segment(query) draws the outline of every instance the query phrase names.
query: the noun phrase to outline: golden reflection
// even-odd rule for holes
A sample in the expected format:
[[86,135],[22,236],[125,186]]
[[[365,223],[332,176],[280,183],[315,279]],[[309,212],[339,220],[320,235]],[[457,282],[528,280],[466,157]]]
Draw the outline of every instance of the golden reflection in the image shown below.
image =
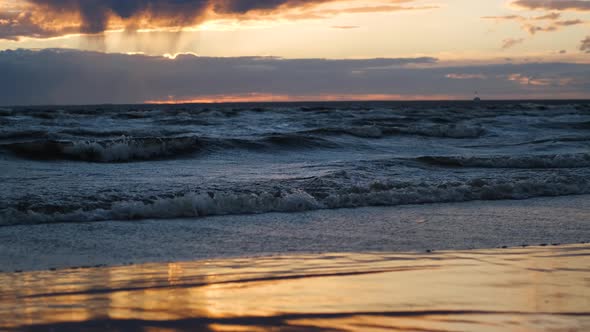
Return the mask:
[[168,266],[168,281],[170,285],[174,285],[179,284],[182,279],[183,273],[182,265],[177,263],[169,263]]
[[460,331],[583,331],[590,329],[590,289],[587,282],[590,269],[590,245],[464,251],[450,251],[425,254],[406,253],[328,254],[265,257],[138,265],[134,266],[0,274],[0,330],[79,330],[93,327],[102,330],[142,329],[148,331],[204,330],[221,331],[262,331],[285,328],[302,329]]

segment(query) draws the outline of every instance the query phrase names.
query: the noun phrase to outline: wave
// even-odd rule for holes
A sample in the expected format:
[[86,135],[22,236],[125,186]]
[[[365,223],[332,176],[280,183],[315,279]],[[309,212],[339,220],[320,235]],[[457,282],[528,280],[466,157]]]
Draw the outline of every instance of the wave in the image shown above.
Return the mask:
[[25,130],[21,131],[0,131],[0,140],[13,140],[18,139],[45,138],[49,136],[49,133],[45,131],[41,130]]
[[399,129],[400,132],[407,134],[431,137],[448,138],[477,138],[486,134],[486,130],[478,125],[471,126],[462,124],[438,124],[427,126],[417,125]]
[[483,157],[473,156],[469,157],[463,156],[424,156],[415,159],[418,161],[433,165],[451,167],[470,167],[493,168],[523,168],[527,169],[544,168],[573,168],[590,167],[590,154],[584,153],[576,154],[563,154],[541,155],[519,156],[495,156]]
[[131,220],[151,218],[158,219],[190,217],[199,217],[213,215],[263,213],[266,212],[294,212],[322,208],[310,194],[300,191],[289,193],[279,193],[265,192],[257,194],[231,193],[190,193],[180,196],[169,198],[159,198],[148,203],[141,201],[129,201],[115,202],[107,209],[97,209],[88,211],[80,210],[64,213],[46,213],[31,211],[22,211],[12,208],[0,209],[0,225],[7,225],[80,221],[123,220]]
[[188,131],[159,129],[155,130],[152,128],[124,130],[97,130],[78,128],[74,129],[67,129],[56,132],[56,135],[69,138],[74,137],[97,138],[115,139],[125,137],[131,138],[135,137],[139,138],[146,137],[163,138],[186,137],[192,136]]
[[203,147],[203,142],[195,137],[169,138],[133,138],[123,137],[119,139],[99,141],[63,141],[45,140],[1,145],[4,149],[8,150],[19,156],[32,159],[51,160],[60,159],[99,162],[123,162],[127,161],[156,159],[196,151]]
[[[523,199],[535,197],[580,194],[590,194],[590,181],[584,176],[560,175],[551,175],[543,177],[497,179],[475,178],[462,181],[447,181],[427,183],[421,182],[414,183],[384,180],[377,180],[361,185],[342,185],[329,178],[316,178],[299,188],[238,192],[226,191],[192,192],[172,197],[163,197],[147,200],[134,200],[118,201],[107,204],[94,202],[91,206],[109,206],[104,208],[86,210],[82,209],[66,212],[48,212],[28,210],[23,211],[12,207],[0,209],[0,225],[8,225],[84,221],[163,219],[235,214],[248,214],[274,212],[293,212],[322,209],[351,208],[355,207],[460,202],[478,200]],[[62,211],[69,210],[65,206]]]
[[305,135],[295,134],[272,134],[255,141],[249,140],[230,140],[240,145],[242,145],[240,141],[245,142],[250,146],[254,143],[261,144],[263,148],[267,147],[270,145],[297,149],[298,148],[334,148],[339,145],[324,139]]
[[68,160],[109,163],[164,159],[199,152],[230,149],[271,150],[278,148],[298,149],[323,147],[330,148],[338,145],[323,139],[299,135],[281,134],[273,134],[258,139],[218,138],[201,138],[192,136],[186,137],[152,137],[136,138],[124,136],[118,139],[98,140],[65,141],[51,140],[43,140],[6,144],[0,145],[0,147],[11,152],[20,157],[38,160]]
[[326,135],[347,135],[364,138],[380,138],[384,136],[384,134],[380,127],[374,126],[358,126],[360,127],[338,128],[320,128],[306,131],[301,133],[307,134]]
[[387,136],[404,135],[410,135],[443,138],[454,138],[458,139],[469,138],[477,138],[486,134],[486,130],[480,126],[472,126],[460,124],[433,124],[429,125],[393,126],[366,125],[364,126],[342,127],[333,127],[314,129],[303,133],[330,135],[347,135],[364,138],[379,138]]
[[570,143],[585,142],[590,141],[590,136],[573,136],[575,137],[567,136],[559,136],[557,137],[539,139],[528,141],[519,142],[511,143],[500,143],[496,142],[489,144],[481,144],[465,145],[462,147],[469,148],[480,148],[493,147],[497,148],[502,147],[512,147],[530,145],[540,145],[548,143],[550,144],[561,143]]
[[590,129],[590,121],[584,121],[582,122],[554,122],[538,124],[532,125],[535,127],[539,128],[560,129],[564,129],[585,130]]

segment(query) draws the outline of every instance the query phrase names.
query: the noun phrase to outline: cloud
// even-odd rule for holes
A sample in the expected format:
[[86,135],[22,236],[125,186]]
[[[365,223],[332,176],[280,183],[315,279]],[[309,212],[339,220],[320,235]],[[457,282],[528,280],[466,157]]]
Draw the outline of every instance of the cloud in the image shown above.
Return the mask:
[[17,40],[19,36],[27,36],[37,38],[46,38],[61,35],[77,33],[80,29],[76,26],[70,26],[66,23],[50,27],[37,23],[37,16],[30,12],[21,12],[7,11],[5,12],[0,12],[0,39]]
[[346,30],[351,29],[356,29],[360,28],[360,26],[348,25],[344,25],[340,26],[332,26],[333,29],[342,29]]
[[523,25],[523,29],[524,29],[530,33],[532,35],[536,34],[538,32],[546,32],[557,31],[558,29],[557,27],[552,25],[550,26],[543,27],[534,25],[526,24],[527,25]]
[[524,42],[524,38],[517,38],[519,39],[511,38],[507,38],[502,41],[502,49],[506,49],[511,48],[515,46]]
[[533,20],[537,21],[550,20],[556,20],[560,18],[562,14],[558,13],[550,13],[548,14],[539,16],[531,17],[527,17],[519,15],[514,15],[492,16],[485,16],[481,18],[483,19],[502,21],[526,21]]
[[580,50],[586,52],[586,53],[590,53],[590,35],[583,40],[581,41]]
[[208,0],[127,0],[123,1],[119,0],[28,0],[36,9],[51,13],[68,13],[71,15],[79,15],[80,21],[80,32],[89,33],[97,33],[102,32],[107,29],[109,21],[112,17],[123,19],[128,19],[141,17],[145,19],[154,21],[165,20],[167,25],[176,26],[183,26],[193,24],[203,15],[209,4]]
[[526,20],[526,17],[525,17],[518,15],[505,15],[503,16],[486,16],[482,17],[482,19],[493,20],[504,21],[504,20],[508,21],[515,20]]
[[[111,29],[125,29],[131,31],[139,29],[179,29],[190,26],[194,26],[209,20],[224,18],[244,19],[251,20],[280,18],[292,20],[301,19],[319,19],[347,13],[353,14],[415,10],[438,8],[434,6],[412,6],[413,0],[381,0],[370,6],[353,6],[351,1],[339,0],[124,0],[23,0],[16,2],[4,2],[0,1],[0,34],[0,39],[17,39],[21,37],[47,38],[72,33],[96,34]],[[338,4],[338,6],[326,7],[322,5]]]
[[585,21],[578,19],[573,19],[575,20],[570,20],[558,21],[554,23],[555,25],[560,26],[570,26],[582,24],[586,23]]
[[[532,35],[534,35],[539,32],[550,32],[557,31],[564,27],[585,24],[586,22],[580,19],[576,19],[557,21],[562,15],[558,13],[550,13],[545,15],[533,17],[527,17],[519,15],[489,16],[482,17],[482,19],[490,20],[494,20],[497,22],[502,22],[511,21],[522,22],[521,28],[525,31]],[[505,39],[503,48],[509,48],[523,41],[521,40]],[[538,25],[539,21],[551,21],[550,24],[543,26]]]
[[579,19],[574,20],[555,21],[550,25],[544,27],[528,24],[523,25],[523,29],[527,30],[530,34],[534,35],[538,32],[549,32],[556,31],[563,27],[578,25],[586,23],[586,22]]
[[522,8],[538,10],[556,10],[563,11],[567,10],[580,11],[590,11],[590,1],[586,0],[517,0],[511,3]]
[[516,82],[521,85],[530,86],[539,86],[543,87],[552,86],[565,86],[569,85],[573,83],[575,79],[571,77],[550,77],[552,76],[544,77],[536,77],[533,75],[524,75],[520,73],[515,73],[513,74],[507,75],[507,80]]
[[453,79],[461,80],[478,79],[484,79],[488,78],[484,75],[482,74],[466,74],[464,73],[460,74],[454,73],[449,74],[445,75],[446,78]]
[[533,18],[533,20],[556,20],[560,18],[562,14],[558,13],[549,13],[549,14],[538,16]]
[[241,100],[256,98],[269,100],[272,96],[282,96],[280,100],[390,98],[411,99],[417,96],[428,97],[470,98],[475,87],[485,98],[574,98],[590,94],[590,65],[573,63],[513,63],[489,65],[444,66],[432,58],[364,59],[353,60],[289,59],[270,57],[215,58],[181,54],[174,59],[141,55],[114,54],[52,49],[37,51],[21,50],[0,52],[0,104],[69,104],[136,103],[147,101],[189,100]]

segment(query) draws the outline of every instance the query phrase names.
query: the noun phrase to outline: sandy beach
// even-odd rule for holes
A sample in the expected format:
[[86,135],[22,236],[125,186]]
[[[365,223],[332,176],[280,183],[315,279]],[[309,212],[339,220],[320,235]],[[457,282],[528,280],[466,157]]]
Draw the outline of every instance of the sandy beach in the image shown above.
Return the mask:
[[245,258],[135,265],[130,266],[0,274],[3,295],[0,301],[0,328],[6,331],[191,331],[356,331],[587,331],[590,327],[590,290],[588,283],[590,260],[590,245],[563,245],[556,246],[421,253],[335,253]]

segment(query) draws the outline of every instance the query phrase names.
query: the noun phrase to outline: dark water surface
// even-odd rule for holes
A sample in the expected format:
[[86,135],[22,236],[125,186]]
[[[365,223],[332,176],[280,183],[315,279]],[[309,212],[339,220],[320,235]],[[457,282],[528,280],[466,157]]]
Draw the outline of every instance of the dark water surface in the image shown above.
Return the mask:
[[349,207],[524,198],[590,193],[590,103],[577,101],[540,102],[388,102],[188,105],[127,105],[0,108],[0,225],[108,220],[161,219],[227,214],[282,212]]

